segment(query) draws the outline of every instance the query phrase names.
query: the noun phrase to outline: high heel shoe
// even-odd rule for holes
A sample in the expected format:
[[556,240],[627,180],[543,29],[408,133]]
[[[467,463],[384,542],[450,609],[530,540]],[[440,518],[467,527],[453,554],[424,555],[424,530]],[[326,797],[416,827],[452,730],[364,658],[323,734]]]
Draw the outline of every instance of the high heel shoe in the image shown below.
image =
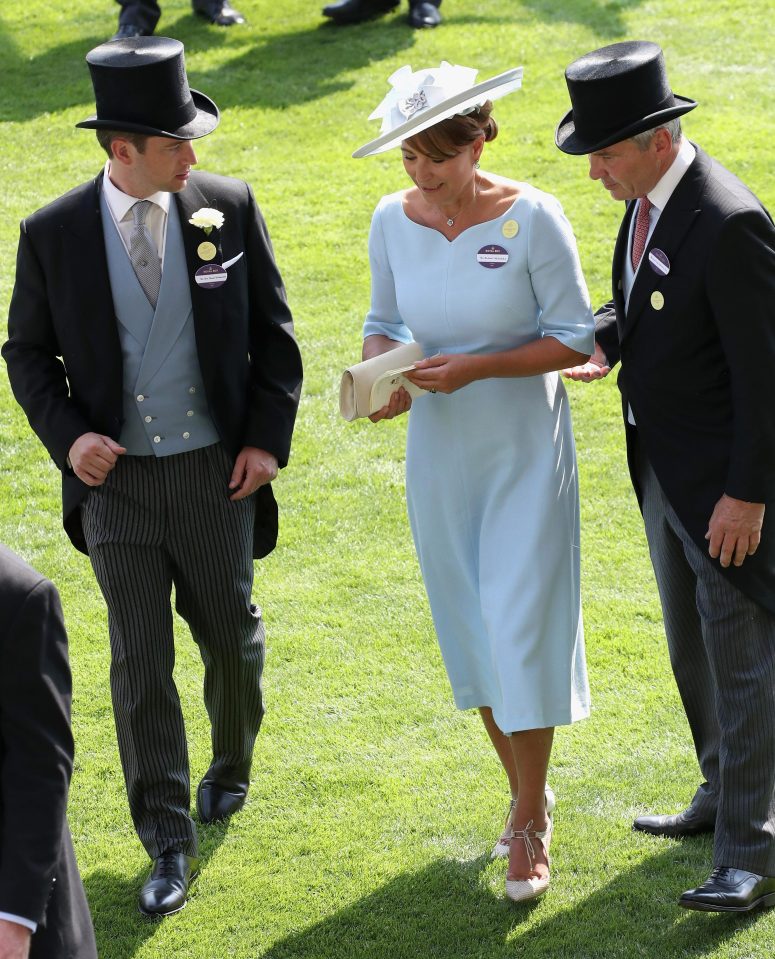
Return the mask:
[[[543,895],[547,890],[550,884],[550,875],[541,877],[533,876],[523,879],[510,880],[506,877],[505,886],[506,896],[513,901],[517,902],[535,899]],[[538,841],[542,844],[548,867],[550,862],[548,853],[553,827],[553,820],[548,817],[546,829],[542,831],[532,830],[533,820],[529,821],[524,829],[512,830],[511,839],[523,840],[531,867],[536,863],[536,853],[533,844],[533,839]]]
[[[517,799],[511,799],[509,809],[505,822],[504,830],[492,850],[490,858],[493,860],[499,858],[506,858],[509,853],[509,849],[512,832],[512,816],[517,804]],[[551,787],[548,784],[545,788],[545,801],[547,814],[551,817],[556,805],[556,800],[555,795]]]

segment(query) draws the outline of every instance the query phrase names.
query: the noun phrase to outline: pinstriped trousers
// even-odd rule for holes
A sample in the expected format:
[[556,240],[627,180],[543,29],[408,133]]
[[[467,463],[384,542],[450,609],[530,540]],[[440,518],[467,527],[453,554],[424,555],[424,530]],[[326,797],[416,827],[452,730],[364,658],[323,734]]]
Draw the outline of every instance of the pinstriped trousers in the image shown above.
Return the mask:
[[692,734],[704,781],[695,794],[691,806],[703,819],[715,819],[714,863],[775,877],[775,616],[733,586],[687,533],[667,499],[641,447],[637,444],[637,476],[641,487],[643,515],[650,552],[659,591],[671,664]]
[[254,496],[231,503],[227,488],[233,462],[220,444],[166,457],[122,456],[102,486],[91,489],[82,507],[82,521],[90,559],[107,606],[111,652],[111,688],[118,743],[132,818],[139,837],[152,859],[171,849],[196,856],[197,834],[190,813],[190,779],[186,738],[178,693],[173,680],[174,650],[171,592],[174,584],[177,610],[189,626],[205,665],[204,698],[212,729],[213,765],[220,770],[238,769],[246,779],[263,713],[261,678],[264,659],[264,632],[260,611],[252,605]]

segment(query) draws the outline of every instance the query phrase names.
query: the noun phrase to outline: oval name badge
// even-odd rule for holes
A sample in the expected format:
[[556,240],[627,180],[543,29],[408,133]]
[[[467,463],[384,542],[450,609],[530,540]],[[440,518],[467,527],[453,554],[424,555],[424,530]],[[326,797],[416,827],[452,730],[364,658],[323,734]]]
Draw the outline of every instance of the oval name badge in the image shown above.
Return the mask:
[[651,305],[655,310],[660,310],[664,307],[665,303],[665,298],[661,291],[656,290],[652,292],[650,299]]
[[200,244],[197,249],[197,253],[201,260],[210,261],[215,258],[217,251],[215,246],[212,242],[206,241]]
[[670,271],[670,262],[666,254],[660,248],[655,248],[650,251],[648,256],[651,269],[660,276],[666,276]]
[[502,225],[502,233],[505,238],[509,239],[515,237],[519,231],[519,225],[517,221],[513,219],[509,219]]
[[203,266],[196,270],[195,275],[195,280],[198,285],[205,289],[214,289],[223,285],[226,281],[228,276],[226,270],[218,264],[211,263]]
[[509,255],[506,249],[501,246],[494,244],[482,247],[476,254],[477,261],[481,266],[491,269],[499,268],[505,265],[508,261]]

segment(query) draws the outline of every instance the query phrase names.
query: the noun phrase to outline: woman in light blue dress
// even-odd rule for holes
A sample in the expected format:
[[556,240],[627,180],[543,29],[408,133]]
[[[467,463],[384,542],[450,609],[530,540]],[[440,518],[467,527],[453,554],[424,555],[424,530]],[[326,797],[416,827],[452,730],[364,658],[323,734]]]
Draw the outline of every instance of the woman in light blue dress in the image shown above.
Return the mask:
[[519,86],[520,70],[472,86],[474,71],[444,64],[437,70],[402,70],[389,79],[394,88],[375,114],[383,116],[383,133],[355,155],[367,155],[399,144],[412,187],[381,199],[373,218],[369,243],[373,299],[364,327],[364,359],[416,340],[426,356],[407,377],[428,391],[413,400],[403,388],[371,419],[378,422],[410,411],[406,463],[409,519],[442,653],[458,709],[477,708],[510,782],[512,801],[507,824],[493,854],[510,855],[505,892],[514,900],[535,898],[548,888],[551,807],[545,783],[554,728],[589,715],[589,698],[584,653],[579,580],[579,510],[575,451],[567,396],[556,371],[586,361],[594,346],[593,319],[572,232],[557,200],[540,190],[478,169],[484,145],[498,134],[490,101]]

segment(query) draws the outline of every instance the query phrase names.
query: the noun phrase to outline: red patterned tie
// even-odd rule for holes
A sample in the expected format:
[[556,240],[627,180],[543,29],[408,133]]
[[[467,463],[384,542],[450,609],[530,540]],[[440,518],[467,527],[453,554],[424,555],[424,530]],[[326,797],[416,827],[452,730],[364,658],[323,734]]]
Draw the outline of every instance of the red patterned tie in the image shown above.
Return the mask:
[[632,244],[631,259],[633,270],[637,270],[645,248],[649,229],[649,213],[652,205],[647,196],[640,197],[638,207],[633,235]]

